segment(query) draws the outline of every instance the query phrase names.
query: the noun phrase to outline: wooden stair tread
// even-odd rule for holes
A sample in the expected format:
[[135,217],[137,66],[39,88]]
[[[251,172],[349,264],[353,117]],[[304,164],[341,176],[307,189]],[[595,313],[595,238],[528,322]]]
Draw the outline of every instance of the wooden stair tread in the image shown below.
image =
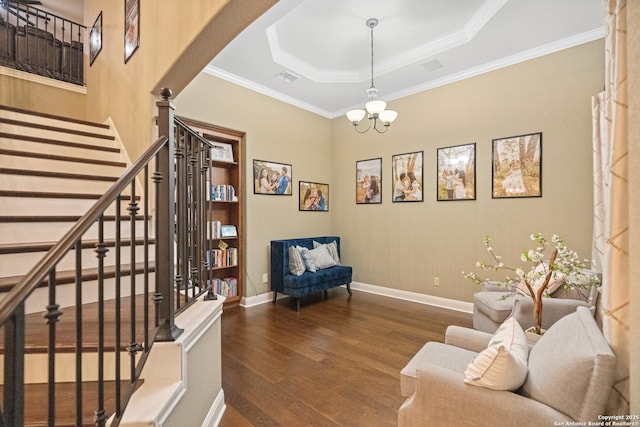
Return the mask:
[[36,111],[7,106],[0,104],[0,110],[10,111],[17,113],[30,115],[72,123],[90,126],[100,128],[106,129],[110,129],[110,126],[103,123],[100,123],[77,119],[47,113],[37,112]]
[[31,128],[51,131],[89,137],[93,138],[109,140],[115,140],[115,137],[112,135],[108,135],[90,132],[71,129],[60,127],[45,125],[39,123],[23,121],[24,120],[17,120],[0,117],[0,123],[4,123],[10,125],[14,125]]
[[[24,419],[24,427],[48,427],[47,419],[48,415],[48,384],[26,384],[24,391],[25,410]],[[76,409],[75,383],[56,383],[56,412],[55,427],[76,427],[75,413]],[[95,426],[94,419],[94,412],[98,406],[98,383],[94,381],[84,381],[82,389],[82,405],[83,409],[82,422],[83,427]],[[115,397],[116,381],[104,381],[104,405],[107,410],[115,409]],[[121,397],[131,385],[129,380],[122,380],[120,383]],[[3,385],[0,385],[0,393],[3,393]]]
[[98,159],[85,158],[50,154],[41,152],[36,152],[13,150],[0,148],[0,154],[11,156],[17,156],[43,159],[61,161],[92,164],[125,168],[127,166],[125,162],[117,162]]
[[0,132],[0,138],[4,138],[16,140],[50,144],[55,145],[100,151],[116,153],[120,153],[120,149],[115,147],[110,147],[80,143],[48,138],[37,137],[12,133]]
[[[56,271],[56,283],[59,285],[75,283],[75,270]],[[0,292],[6,292],[18,283],[22,279],[23,275],[16,276],[0,277]],[[98,268],[87,268],[82,270],[82,278],[83,282],[97,280],[98,276]],[[103,278],[113,278],[116,274],[116,267],[111,265],[105,265]],[[130,276],[132,268],[130,264],[121,264],[120,269],[121,276]],[[135,264],[134,270],[135,274],[140,274],[144,272],[144,262],[139,262]],[[149,260],[149,272],[155,271],[155,263]],[[45,278],[39,285],[39,287],[45,287],[48,283],[48,278]]]
[[[56,242],[26,242],[22,243],[18,243],[0,244],[0,254],[7,254],[26,253],[48,251]],[[99,240],[83,240],[81,246],[83,249],[94,248],[98,241]],[[115,247],[115,239],[106,239],[105,243],[107,247]],[[121,246],[126,247],[131,245],[131,239],[121,240]],[[136,239],[136,245],[142,245],[145,241],[142,239]],[[155,243],[155,238],[150,238],[148,243],[153,244]]]
[[0,168],[0,174],[19,175],[54,178],[73,179],[81,180],[102,181],[113,182],[117,181],[118,177],[101,175],[96,175],[72,173],[51,171],[5,168]]

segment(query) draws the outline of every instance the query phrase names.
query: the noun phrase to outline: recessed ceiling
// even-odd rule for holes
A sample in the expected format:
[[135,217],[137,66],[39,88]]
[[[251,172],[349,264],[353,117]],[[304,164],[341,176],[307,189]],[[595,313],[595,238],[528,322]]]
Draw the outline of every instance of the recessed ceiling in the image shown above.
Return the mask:
[[374,77],[380,100],[391,101],[405,96],[604,37],[604,10],[602,0],[305,0],[281,0],[240,34],[205,68],[206,72],[329,118],[337,117],[351,108],[362,108],[371,79],[370,30],[365,23],[368,18],[377,18],[380,22],[374,29]]

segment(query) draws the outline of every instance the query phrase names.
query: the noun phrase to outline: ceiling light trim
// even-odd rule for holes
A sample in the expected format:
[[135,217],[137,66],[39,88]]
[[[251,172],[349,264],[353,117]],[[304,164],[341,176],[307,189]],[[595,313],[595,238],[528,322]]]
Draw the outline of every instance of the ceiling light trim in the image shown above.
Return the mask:
[[[413,64],[418,64],[446,51],[470,42],[478,33],[509,0],[487,0],[481,6],[460,29],[433,41],[400,53],[389,58],[378,62],[375,76],[379,76]],[[316,67],[284,49],[280,44],[277,29],[278,21],[265,29],[273,61],[282,66],[316,83],[361,83],[369,80],[369,69],[364,67],[356,71],[336,70],[329,70]]]

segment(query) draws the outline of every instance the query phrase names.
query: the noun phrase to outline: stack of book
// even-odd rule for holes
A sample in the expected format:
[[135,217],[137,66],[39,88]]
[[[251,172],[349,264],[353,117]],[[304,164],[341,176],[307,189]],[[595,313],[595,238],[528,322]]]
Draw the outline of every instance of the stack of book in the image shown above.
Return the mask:
[[225,249],[220,249],[218,248],[207,251],[207,262],[210,268],[218,268],[234,266],[238,265],[238,252],[237,248],[233,247],[229,247]]
[[211,196],[210,200],[225,201],[233,201],[237,200],[236,195],[235,189],[232,185],[226,184],[221,184],[219,185],[211,185]]
[[211,286],[213,291],[218,295],[228,297],[232,297],[237,295],[237,279],[232,277],[229,277],[221,279],[216,278],[209,281],[209,285]]

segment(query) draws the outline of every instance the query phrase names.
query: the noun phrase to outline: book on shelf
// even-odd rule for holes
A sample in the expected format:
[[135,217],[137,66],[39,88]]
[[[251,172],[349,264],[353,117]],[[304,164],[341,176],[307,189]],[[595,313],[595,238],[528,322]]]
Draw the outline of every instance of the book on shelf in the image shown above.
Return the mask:
[[216,185],[214,184],[210,186],[211,190],[208,200],[219,201],[237,201],[237,198],[235,189],[232,185],[228,184],[220,184]]
[[210,268],[219,268],[236,266],[238,263],[238,252],[237,248],[233,247],[227,247],[226,249],[222,249],[218,248],[207,251],[207,262]]
[[209,221],[208,224],[207,235],[212,237],[210,238],[219,238],[221,237],[222,229],[222,225],[220,221],[214,221],[216,220],[212,221]]
[[215,294],[227,297],[232,297],[238,295],[237,290],[237,279],[233,277],[227,277],[222,279],[218,278],[210,279],[209,284]]

